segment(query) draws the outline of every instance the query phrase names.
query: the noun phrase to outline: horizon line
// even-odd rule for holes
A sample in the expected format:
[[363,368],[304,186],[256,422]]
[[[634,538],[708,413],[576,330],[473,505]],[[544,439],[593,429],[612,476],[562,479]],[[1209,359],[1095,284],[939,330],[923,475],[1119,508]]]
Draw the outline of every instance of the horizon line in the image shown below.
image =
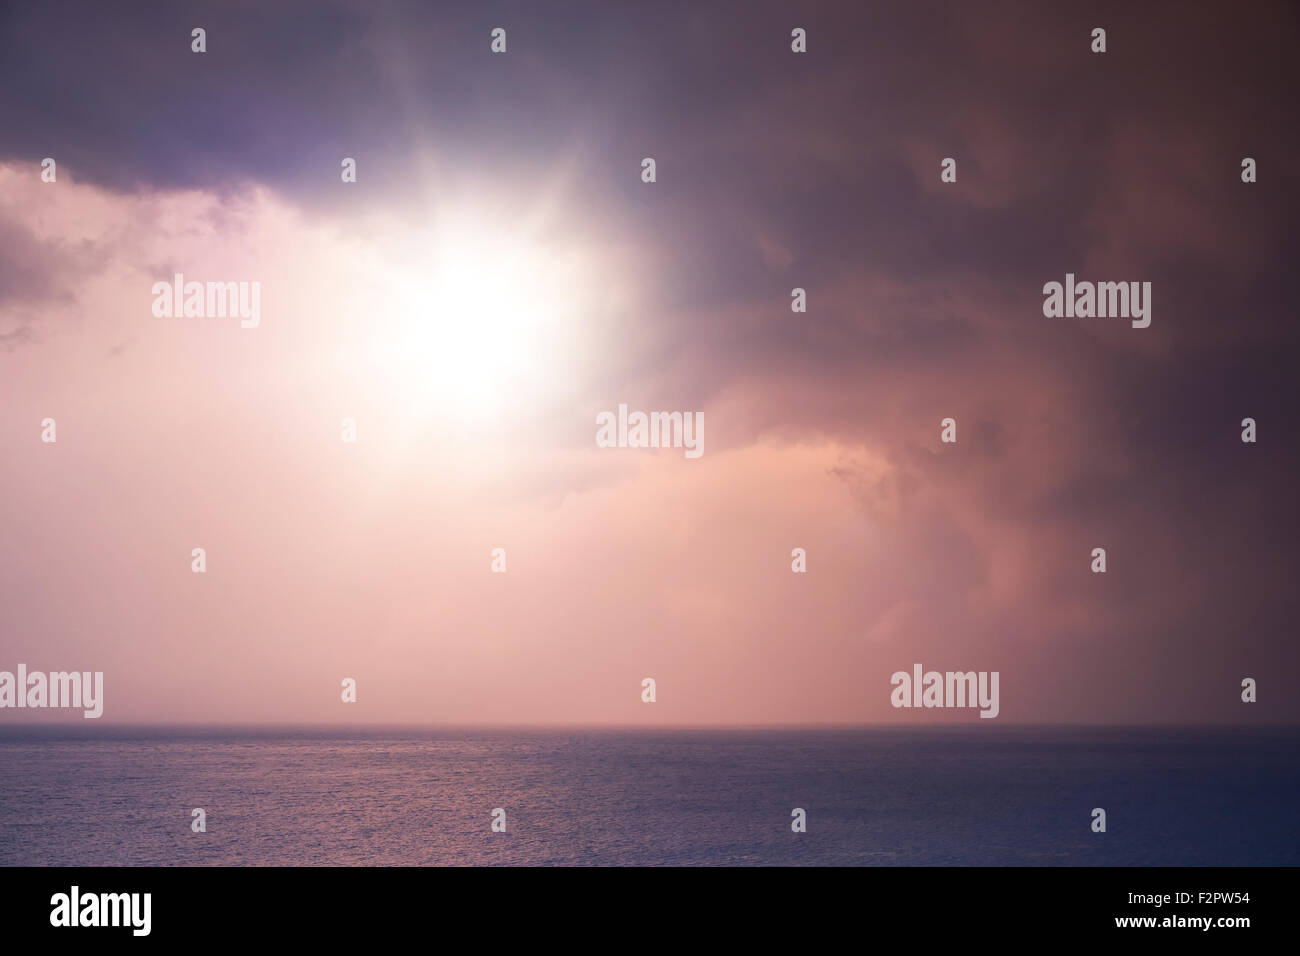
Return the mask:
[[902,731],[967,728],[1059,729],[1260,730],[1300,730],[1300,722],[1227,723],[1117,722],[984,722],[949,721],[903,723],[883,722],[700,724],[653,724],[575,722],[533,723],[380,721],[355,723],[261,721],[225,722],[105,721],[99,718],[89,723],[83,721],[37,721],[0,724],[0,732],[31,730],[59,730],[108,728],[127,730],[317,730],[340,731],[408,730],[587,731],[699,732],[736,731],[896,730]]

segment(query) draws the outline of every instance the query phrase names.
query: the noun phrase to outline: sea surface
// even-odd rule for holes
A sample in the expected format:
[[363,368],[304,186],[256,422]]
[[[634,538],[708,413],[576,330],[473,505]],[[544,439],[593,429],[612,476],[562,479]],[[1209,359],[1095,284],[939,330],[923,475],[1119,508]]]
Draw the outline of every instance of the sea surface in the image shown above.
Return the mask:
[[[1300,731],[1034,728],[866,729],[807,731],[693,731],[384,729],[380,730],[26,728],[0,727],[0,865],[1123,865],[1299,865],[1300,856]],[[191,809],[205,809],[207,833],[191,832]],[[807,833],[791,832],[792,809],[807,811]],[[1091,832],[1092,809],[1106,809],[1106,833]],[[506,833],[491,832],[493,809],[506,810]]]

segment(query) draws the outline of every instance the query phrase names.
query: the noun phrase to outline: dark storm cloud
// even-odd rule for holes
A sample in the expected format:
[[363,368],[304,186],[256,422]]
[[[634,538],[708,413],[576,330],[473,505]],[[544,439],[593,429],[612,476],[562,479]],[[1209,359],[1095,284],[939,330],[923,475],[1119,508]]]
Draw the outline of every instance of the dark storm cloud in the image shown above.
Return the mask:
[[[256,179],[313,204],[342,205],[352,200],[335,187],[340,156],[358,156],[368,189],[396,204],[428,175],[416,154],[428,147],[448,166],[542,173],[576,154],[582,192],[644,222],[666,249],[678,249],[663,305],[724,301],[753,292],[770,271],[749,237],[761,224],[791,249],[807,285],[864,267],[907,278],[966,270],[1031,285],[1084,255],[1098,238],[1087,213],[1122,184],[1103,160],[1118,153],[1135,170],[1162,160],[1125,144],[1130,127],[1186,134],[1219,165],[1224,183],[1245,149],[1262,154],[1267,176],[1285,176],[1282,158],[1295,142],[1283,82],[1294,79],[1272,17],[1245,18],[1173,5],[1061,11],[1035,5],[660,3],[647,5],[584,3],[299,3],[50,4],[7,7],[1,32],[3,156],[33,161],[53,154],[81,179],[115,187],[220,187]],[[644,154],[662,164],[651,210],[635,172]],[[1103,59],[1087,52],[1087,30],[1102,21],[1111,32],[1111,50]],[[511,46],[506,57],[486,56],[488,30],[508,26]],[[789,29],[808,28],[813,53],[795,58],[788,50]],[[938,160],[959,159],[959,184],[938,188]],[[188,50],[192,26],[208,30],[208,54]]]

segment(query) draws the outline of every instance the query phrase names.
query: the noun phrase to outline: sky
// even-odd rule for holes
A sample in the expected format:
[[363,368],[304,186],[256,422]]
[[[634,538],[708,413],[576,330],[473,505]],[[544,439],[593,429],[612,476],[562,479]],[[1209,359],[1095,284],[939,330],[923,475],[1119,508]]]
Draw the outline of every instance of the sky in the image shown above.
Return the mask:
[[[1297,722],[1297,445],[1296,8],[1288,4],[626,3],[52,3],[0,9],[0,670],[103,671],[105,722],[467,723],[656,726],[962,722],[1243,724]],[[1000,673],[1000,713],[892,708],[890,676],[913,667]],[[1043,315],[1043,285],[1081,280],[1151,282],[1151,323]],[[596,416],[619,408],[702,413],[704,450],[597,447]],[[153,283],[187,280],[260,283],[260,319],[155,315]],[[79,712],[4,710],[0,720],[83,721]],[[1244,677],[1258,680],[1258,702],[1241,702]],[[793,28],[806,29],[807,53],[791,51]],[[206,30],[206,53],[191,51],[192,28]],[[1093,28],[1106,29],[1107,51],[1091,52]],[[1256,160],[1257,182],[1242,182],[1242,158]]]

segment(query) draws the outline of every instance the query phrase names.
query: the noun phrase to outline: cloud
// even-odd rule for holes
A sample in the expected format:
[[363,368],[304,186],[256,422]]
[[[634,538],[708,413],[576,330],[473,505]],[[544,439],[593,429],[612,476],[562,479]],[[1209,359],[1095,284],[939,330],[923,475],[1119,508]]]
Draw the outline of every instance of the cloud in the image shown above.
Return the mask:
[[[119,717],[332,720],[338,679],[358,676],[369,719],[639,722],[639,680],[655,675],[667,723],[890,720],[888,674],[913,664],[1001,671],[1006,720],[1239,720],[1237,678],[1292,671],[1295,451],[1294,180],[1284,169],[1296,146],[1277,65],[1261,16],[1226,34],[1219,16],[1168,6],[1107,12],[1112,50],[1103,61],[1086,53],[1090,19],[1032,4],[998,10],[912,4],[803,10],[814,56],[789,53],[787,5],[668,5],[612,17],[596,5],[510,10],[510,53],[490,58],[483,26],[470,11],[340,3],[308,18],[251,4],[209,8],[11,8],[0,36],[0,109],[11,117],[0,174],[0,370],[4,377],[0,516],[10,538],[0,580],[17,654],[34,667],[103,666]],[[527,374],[485,384],[502,405],[492,415],[448,396],[456,335],[411,350],[421,323],[473,321],[420,291],[440,228],[526,240],[566,277],[555,322],[530,350]],[[594,415],[618,405],[705,412],[706,456],[595,448]],[[1042,316],[1042,284],[1065,275],[1154,282],[1153,326]],[[172,275],[263,282],[262,326],[151,315],[151,285]],[[207,24],[210,54],[189,53],[188,30]],[[1239,182],[1240,156],[1260,158],[1261,182]],[[188,573],[193,546],[209,548],[209,576]],[[356,187],[338,182],[341,156],[359,158]],[[492,576],[487,554],[506,546],[510,572]],[[1262,441],[1243,446],[1239,421],[1258,419]],[[38,442],[43,416],[58,418],[58,444]],[[58,184],[40,183],[38,161],[59,159]],[[643,155],[659,160],[659,182],[638,181]],[[355,446],[338,441],[342,416],[360,423]],[[939,183],[942,157],[958,159],[958,183]],[[941,419],[958,420],[957,445],[939,442]],[[790,572],[791,548],[808,550],[808,574]],[[809,312],[790,312],[792,287],[808,290]],[[1105,576],[1088,570],[1097,546],[1109,551]],[[1268,719],[1296,719],[1296,705],[1277,702]],[[52,77],[38,56],[66,49]]]

